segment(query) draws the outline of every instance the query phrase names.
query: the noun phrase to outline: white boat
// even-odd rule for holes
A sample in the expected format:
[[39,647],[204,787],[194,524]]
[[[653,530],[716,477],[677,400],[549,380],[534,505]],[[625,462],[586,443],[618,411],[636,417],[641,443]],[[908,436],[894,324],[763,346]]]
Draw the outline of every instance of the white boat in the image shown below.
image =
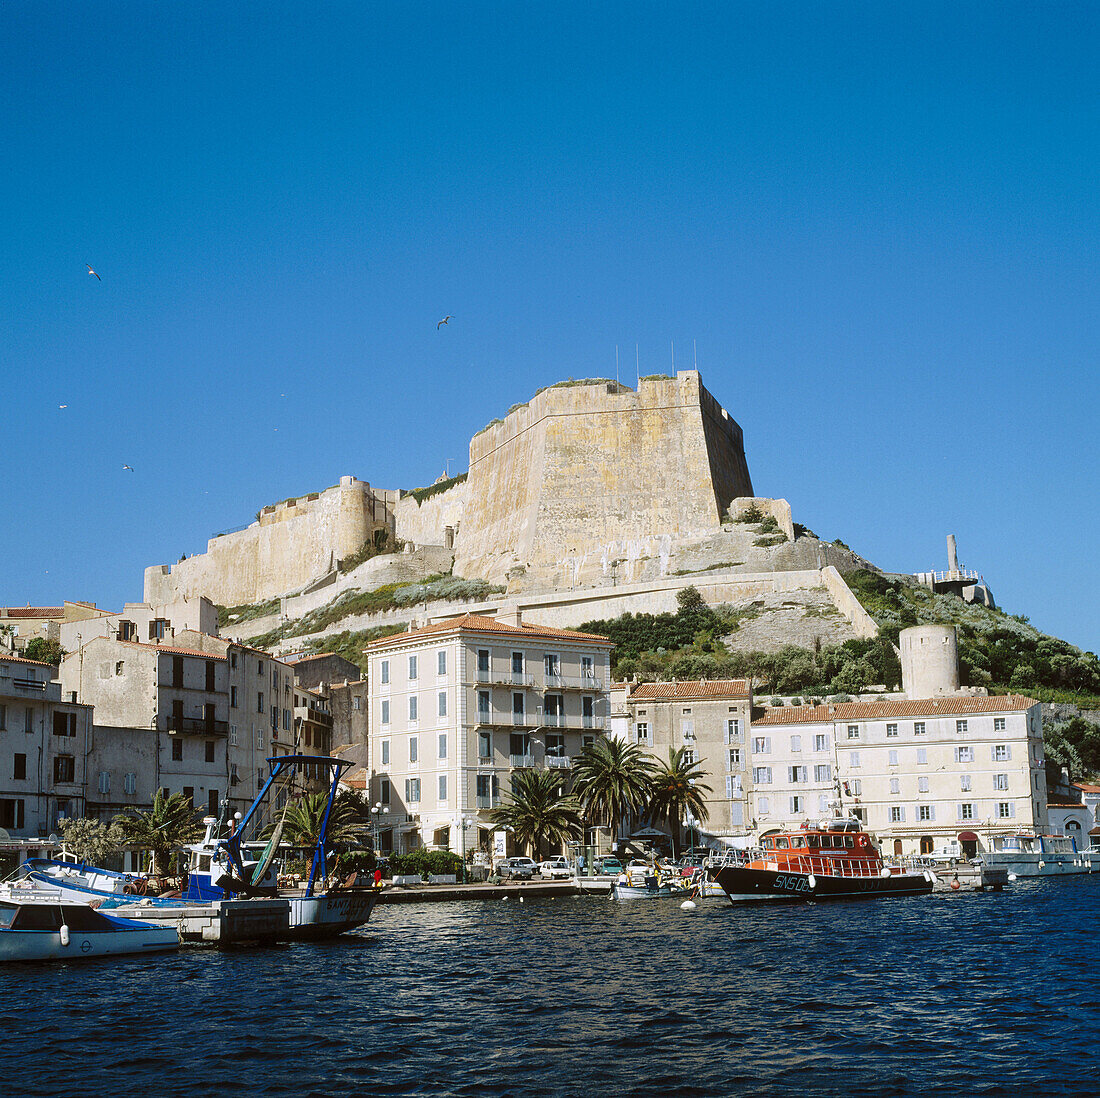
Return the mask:
[[45,895],[28,895],[17,899],[0,899],[0,961],[68,960],[102,956],[170,951],[179,947],[180,938],[175,926],[163,926],[103,913],[85,904]]
[[672,881],[667,874],[663,874],[659,868],[641,867],[630,865],[611,883],[611,896],[618,900],[645,898],[669,897],[673,895],[674,889]]
[[1037,835],[1026,831],[991,836],[989,849],[982,852],[972,860],[988,867],[1002,869],[1017,877],[1036,877],[1093,873],[1100,871],[1100,850],[1077,851],[1074,838],[1064,835]]

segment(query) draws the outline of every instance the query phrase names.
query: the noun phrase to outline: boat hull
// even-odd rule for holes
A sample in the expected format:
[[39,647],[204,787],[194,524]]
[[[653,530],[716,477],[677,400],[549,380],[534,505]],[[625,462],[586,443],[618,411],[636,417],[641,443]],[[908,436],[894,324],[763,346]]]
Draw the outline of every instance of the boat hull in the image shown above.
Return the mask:
[[773,901],[801,902],[832,899],[866,899],[927,894],[933,890],[934,876],[929,873],[908,873],[885,876],[846,876],[802,873],[783,870],[725,866],[715,871],[714,878],[732,902]]
[[1034,852],[990,851],[982,853],[978,859],[986,867],[1002,869],[1018,877],[1039,877],[1086,874],[1100,872],[1100,854],[1089,852]]
[[71,933],[68,946],[63,944],[60,931],[36,931],[0,930],[0,961],[80,960],[85,958],[170,951],[179,948],[179,936],[174,927],[149,926],[110,933]]

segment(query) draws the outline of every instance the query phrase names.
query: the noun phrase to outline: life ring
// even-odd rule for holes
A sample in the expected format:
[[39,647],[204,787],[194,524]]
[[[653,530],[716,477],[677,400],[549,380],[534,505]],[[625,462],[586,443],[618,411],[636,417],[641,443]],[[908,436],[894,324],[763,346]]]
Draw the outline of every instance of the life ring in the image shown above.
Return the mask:
[[860,834],[858,838],[858,845],[861,847],[865,847],[869,845],[869,841],[868,837],[864,834]]

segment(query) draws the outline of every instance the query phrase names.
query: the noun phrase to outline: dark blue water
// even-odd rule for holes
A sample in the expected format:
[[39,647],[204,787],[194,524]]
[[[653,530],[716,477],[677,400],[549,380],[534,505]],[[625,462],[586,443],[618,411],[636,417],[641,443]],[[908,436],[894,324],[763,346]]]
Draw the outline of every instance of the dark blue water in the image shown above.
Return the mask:
[[1100,996],[1095,933],[1100,877],[1015,884],[1005,895],[959,895],[790,907],[738,908],[714,899],[688,915],[673,901],[622,902],[589,898],[380,907],[363,933],[333,942],[228,952],[188,949],[175,956],[9,967],[2,972],[0,1074],[5,1094],[277,1095],[384,1094],[448,1095],[1001,1094],[1095,1094],[1100,1092]]

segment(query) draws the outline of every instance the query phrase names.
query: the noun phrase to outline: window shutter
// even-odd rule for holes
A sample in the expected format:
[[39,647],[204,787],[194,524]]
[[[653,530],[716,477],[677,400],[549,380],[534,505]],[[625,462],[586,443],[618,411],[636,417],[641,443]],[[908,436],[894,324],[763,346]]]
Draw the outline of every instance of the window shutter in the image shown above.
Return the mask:
[[1006,760],[1011,760],[1012,753],[1011,744],[1005,745],[1006,755]]
[[733,785],[732,776],[728,775],[726,777],[726,794],[727,798],[733,798]]
[[906,818],[906,811],[905,807],[901,807],[901,822],[905,822]]
[[935,821],[936,817],[935,805],[929,806],[930,810],[930,821]]
[[771,737],[765,737],[765,752],[771,754]]
[[1015,802],[1009,802],[1009,818],[1015,818]]

